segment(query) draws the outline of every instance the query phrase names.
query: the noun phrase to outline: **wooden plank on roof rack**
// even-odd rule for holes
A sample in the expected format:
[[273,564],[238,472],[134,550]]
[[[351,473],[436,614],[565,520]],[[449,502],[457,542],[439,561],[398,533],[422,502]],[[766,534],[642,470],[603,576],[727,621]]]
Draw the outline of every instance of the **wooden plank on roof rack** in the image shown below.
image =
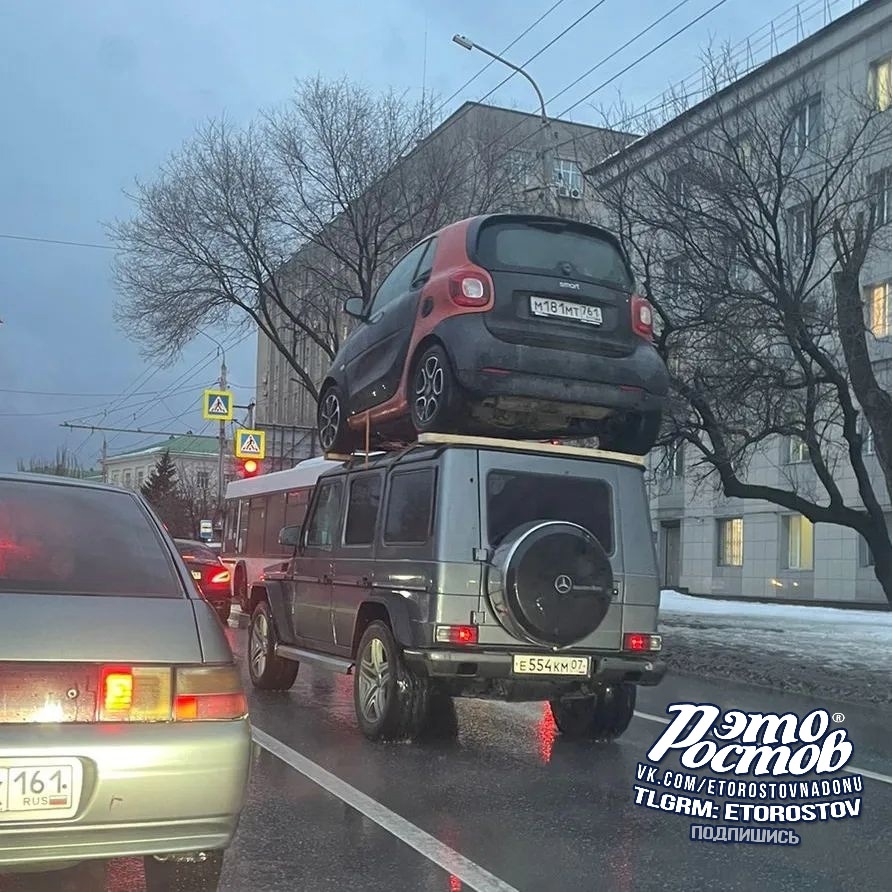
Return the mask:
[[526,452],[573,456],[583,458],[625,463],[637,467],[644,468],[646,463],[643,456],[597,449],[531,441],[440,433],[423,433],[418,436],[418,443],[425,445],[458,445]]

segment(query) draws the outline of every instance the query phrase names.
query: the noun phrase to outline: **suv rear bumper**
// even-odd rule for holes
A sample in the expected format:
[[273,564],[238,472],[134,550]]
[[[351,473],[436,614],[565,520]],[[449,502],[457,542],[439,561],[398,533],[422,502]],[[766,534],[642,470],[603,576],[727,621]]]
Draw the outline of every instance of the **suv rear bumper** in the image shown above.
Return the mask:
[[524,683],[578,683],[587,681],[616,683],[627,682],[645,686],[654,686],[662,680],[667,668],[664,662],[651,658],[639,658],[623,655],[578,654],[591,656],[594,664],[592,673],[588,676],[556,676],[518,675],[513,672],[513,653],[501,651],[481,651],[418,649],[405,649],[403,653],[405,660],[413,670],[433,678],[472,682],[476,680],[507,680]]

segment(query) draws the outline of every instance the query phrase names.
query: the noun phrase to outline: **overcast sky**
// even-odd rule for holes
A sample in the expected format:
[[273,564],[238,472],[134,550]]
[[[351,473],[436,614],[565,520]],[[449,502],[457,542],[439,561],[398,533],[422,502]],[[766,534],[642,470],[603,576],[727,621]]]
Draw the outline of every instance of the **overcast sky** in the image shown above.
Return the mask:
[[[90,0],[3,2],[0,22],[0,235],[105,244],[103,222],[129,214],[125,191],[136,176],[149,179],[167,154],[186,140],[197,123],[225,112],[234,121],[248,121],[259,109],[283,103],[298,77],[346,75],[376,89],[396,88],[420,94],[426,66],[426,89],[448,97],[486,61],[450,43],[458,31],[499,51],[550,7],[556,0],[361,0],[220,2],[216,0]],[[51,456],[59,445],[76,449],[84,466],[96,462],[102,435],[58,427],[64,421],[177,431],[201,431],[200,390],[216,381],[219,365],[213,341],[199,335],[173,367],[161,368],[140,358],[139,348],[112,320],[115,292],[108,273],[112,252],[101,248],[61,246],[0,237],[0,465],[0,471],[14,468],[17,457]],[[591,102],[610,102],[620,87],[626,100],[641,105],[698,69],[698,53],[711,40],[743,41],[754,32],[753,47],[767,51],[768,20],[775,15],[782,49],[795,33],[795,10],[771,0],[730,0],[571,113],[576,120],[599,122]],[[528,67],[548,99],[679,0],[606,0]],[[561,97],[548,111],[554,116],[719,0],[688,0],[671,17]],[[507,55],[521,63],[593,6],[595,0],[564,0]],[[254,390],[254,335],[227,349],[229,372],[239,402],[248,402]],[[529,85],[517,78],[486,101],[533,110]],[[495,65],[457,96],[444,115],[466,99],[478,99],[505,75]],[[800,13],[809,32],[822,22],[824,0],[803,0]],[[108,434],[110,454],[154,438]],[[242,336],[220,328],[210,333],[229,345]],[[833,0],[835,16],[851,8],[851,0]]]

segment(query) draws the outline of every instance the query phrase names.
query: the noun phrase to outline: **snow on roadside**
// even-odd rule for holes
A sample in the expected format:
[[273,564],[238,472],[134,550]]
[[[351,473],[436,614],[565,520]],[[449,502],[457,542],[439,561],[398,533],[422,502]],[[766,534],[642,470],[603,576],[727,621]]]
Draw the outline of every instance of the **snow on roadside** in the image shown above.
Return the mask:
[[676,671],[743,681],[820,696],[833,696],[873,703],[892,703],[892,612],[697,598],[671,590],[662,591],[660,617],[667,661]]

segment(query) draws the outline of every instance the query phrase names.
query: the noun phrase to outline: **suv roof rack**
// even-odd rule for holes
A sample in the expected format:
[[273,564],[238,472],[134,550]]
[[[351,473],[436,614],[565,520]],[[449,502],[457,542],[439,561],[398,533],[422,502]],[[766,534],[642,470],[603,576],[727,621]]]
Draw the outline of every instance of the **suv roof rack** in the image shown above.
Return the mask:
[[414,443],[385,446],[368,455],[364,453],[349,455],[325,453],[325,459],[343,462],[349,468],[354,467],[361,462],[366,464],[386,456],[400,458],[405,454],[420,446],[451,446],[494,449],[521,452],[559,455],[596,460],[616,462],[643,468],[646,464],[643,456],[584,447],[580,447],[544,442],[442,433],[422,433]]

